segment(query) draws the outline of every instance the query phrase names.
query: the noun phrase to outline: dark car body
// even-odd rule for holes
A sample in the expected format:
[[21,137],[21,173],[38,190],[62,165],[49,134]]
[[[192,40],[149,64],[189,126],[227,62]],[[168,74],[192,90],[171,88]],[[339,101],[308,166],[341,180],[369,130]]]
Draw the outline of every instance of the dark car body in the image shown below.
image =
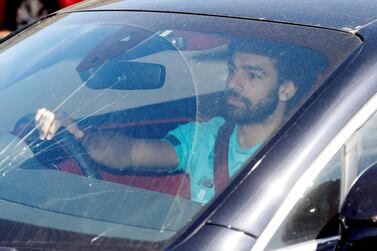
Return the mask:
[[[294,243],[283,246],[275,245],[272,240],[282,225],[292,228],[292,232],[304,232],[312,219],[299,215],[289,215],[292,211],[300,207],[300,198],[307,198],[308,204],[306,210],[313,214],[319,209],[314,206],[317,201],[326,202],[326,195],[332,193],[340,193],[338,204],[342,205],[355,180],[367,167],[359,168],[359,161],[365,161],[368,167],[377,161],[377,155],[373,152],[375,141],[373,130],[364,130],[364,125],[372,120],[377,108],[377,18],[377,1],[359,0],[350,2],[338,1],[302,1],[298,0],[274,1],[227,1],[179,0],[121,1],[117,0],[99,1],[86,2],[57,12],[57,16],[83,12],[144,14],[183,15],[217,18],[227,20],[241,20],[263,25],[289,27],[299,36],[299,29],[315,30],[320,38],[313,36],[313,43],[332,55],[338,55],[332,47],[327,48],[325,42],[321,42],[321,37],[334,36],[334,41],[340,40],[338,44],[350,42],[347,53],[333,60],[337,62],[323,82],[296,112],[248,163],[246,167],[234,178],[224,191],[169,240],[154,243],[116,238],[99,238],[99,241],[91,241],[93,236],[60,230],[51,230],[27,224],[13,225],[3,219],[0,234],[0,243],[5,246],[17,246],[21,251],[24,244],[27,248],[40,247],[53,250],[76,250],[80,248],[84,250],[160,250],[275,250],[334,250],[341,237],[339,229],[341,225],[338,215],[339,209],[315,238],[303,237]],[[310,190],[314,177],[322,175],[326,178],[328,165],[340,169],[340,179],[330,179],[316,190]],[[172,105],[166,104],[165,110],[181,109],[183,118],[192,116],[191,100]],[[155,110],[147,108],[130,110],[130,114],[147,114],[146,118],[152,118]],[[372,145],[368,150],[360,150],[359,139],[366,135],[368,142],[362,146]],[[17,41],[16,37],[25,31],[11,35],[1,42]],[[11,225],[16,229],[18,233],[7,234]],[[361,199],[374,201],[376,199],[360,195]],[[210,44],[222,43],[213,39]],[[20,236],[22,232],[29,233],[30,235]],[[289,224],[297,219],[297,225]],[[153,181],[141,181],[149,184]],[[146,128],[145,132],[153,130]],[[376,237],[372,234],[368,238]]]

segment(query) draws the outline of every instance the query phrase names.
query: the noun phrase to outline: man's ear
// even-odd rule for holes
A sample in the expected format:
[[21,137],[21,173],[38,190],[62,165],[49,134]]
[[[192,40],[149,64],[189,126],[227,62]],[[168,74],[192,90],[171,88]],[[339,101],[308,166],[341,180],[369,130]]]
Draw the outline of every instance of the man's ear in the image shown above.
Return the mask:
[[284,83],[280,85],[279,90],[279,99],[282,101],[287,101],[293,97],[296,94],[297,88],[293,81],[285,81]]

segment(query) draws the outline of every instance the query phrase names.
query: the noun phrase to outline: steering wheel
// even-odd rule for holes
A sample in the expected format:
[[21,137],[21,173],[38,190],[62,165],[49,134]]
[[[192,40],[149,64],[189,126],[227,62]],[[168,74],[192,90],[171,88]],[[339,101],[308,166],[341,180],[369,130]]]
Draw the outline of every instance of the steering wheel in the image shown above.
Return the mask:
[[87,154],[83,154],[86,152],[82,145],[72,134],[68,132],[69,131],[64,129],[55,135],[56,141],[61,142],[63,146],[73,160],[77,163],[80,170],[84,176],[88,177],[102,180],[101,176],[97,169],[95,168],[96,164]]
[[[98,164],[86,154],[86,151],[79,141],[70,133],[66,129],[62,129],[55,135],[54,140],[57,142],[61,143],[62,147],[65,151],[77,164],[83,176],[90,177],[88,178],[102,179],[100,174],[96,168]],[[35,130],[35,126],[34,121],[35,114],[29,114],[24,116],[16,123],[13,133],[19,137],[24,139],[27,144],[31,144],[35,146],[40,144],[35,144],[36,140],[39,136],[39,133]],[[30,135],[29,134],[30,132],[34,132]],[[41,149],[37,149],[35,150],[40,151]],[[45,148],[45,145],[42,149]]]

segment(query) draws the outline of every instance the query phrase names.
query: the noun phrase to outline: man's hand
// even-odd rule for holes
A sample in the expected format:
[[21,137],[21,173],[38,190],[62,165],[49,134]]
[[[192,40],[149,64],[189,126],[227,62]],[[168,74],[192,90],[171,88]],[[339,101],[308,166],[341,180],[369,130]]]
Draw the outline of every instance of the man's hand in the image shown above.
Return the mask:
[[[104,165],[112,168],[121,169],[130,167],[143,168],[150,170],[164,171],[172,169],[178,165],[178,156],[175,150],[170,143],[164,141],[153,139],[136,139],[120,133],[95,131],[97,132],[87,133],[86,138],[80,141],[82,145],[93,160]],[[36,127],[38,128],[41,140],[49,140],[53,138],[61,127],[66,128],[76,139],[80,139],[84,136],[84,132],[80,129],[72,118],[63,112],[53,112],[41,107],[36,113],[35,120]]]
[[39,129],[40,139],[45,141],[45,139],[50,140],[54,137],[59,128],[64,127],[72,134],[73,134],[76,139],[81,139],[84,135],[83,131],[78,127],[71,117],[66,114],[62,112],[57,112],[55,113],[43,108],[37,110],[35,118],[35,126]]

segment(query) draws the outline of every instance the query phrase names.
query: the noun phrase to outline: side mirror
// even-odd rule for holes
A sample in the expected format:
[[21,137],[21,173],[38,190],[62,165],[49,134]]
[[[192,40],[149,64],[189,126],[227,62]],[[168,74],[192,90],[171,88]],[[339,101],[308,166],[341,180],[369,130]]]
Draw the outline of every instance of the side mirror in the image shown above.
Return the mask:
[[93,89],[108,89],[131,90],[144,90],[161,88],[165,81],[166,70],[164,66],[159,64],[139,62],[134,62],[111,60],[102,65],[88,69],[88,70],[79,72],[81,78],[87,87]]
[[355,182],[345,200],[340,212],[341,226],[341,239],[336,250],[339,251],[358,251],[377,250],[377,163],[376,163],[359,176],[359,177]]

